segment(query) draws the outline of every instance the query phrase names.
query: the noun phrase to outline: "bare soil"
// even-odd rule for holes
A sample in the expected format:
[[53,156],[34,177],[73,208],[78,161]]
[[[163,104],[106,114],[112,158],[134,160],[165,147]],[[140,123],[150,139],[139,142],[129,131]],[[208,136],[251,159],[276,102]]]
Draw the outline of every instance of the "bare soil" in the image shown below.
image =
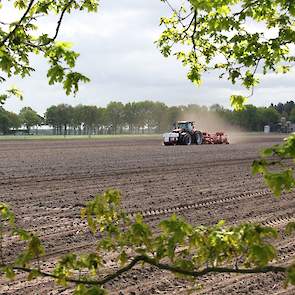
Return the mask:
[[[123,206],[129,212],[141,212],[149,224],[154,227],[163,219],[175,212],[191,223],[209,225],[225,219],[229,225],[246,221],[256,221],[282,229],[295,216],[295,202],[294,193],[284,194],[281,199],[275,199],[266,187],[262,179],[251,174],[251,163],[258,155],[260,149],[282,141],[282,136],[239,135],[235,137],[234,144],[226,145],[177,146],[166,147],[161,145],[161,139],[96,140],[41,141],[0,141],[0,200],[9,203],[16,213],[18,224],[38,234],[46,248],[46,255],[43,259],[42,267],[49,270],[57,258],[69,251],[86,251],[94,247],[95,242],[80,219],[79,215],[80,209],[87,200],[111,187],[121,189],[123,196]],[[284,289],[281,276],[273,274],[265,275],[210,275],[199,280],[203,287],[197,294],[260,294],[295,294],[295,287]],[[150,267],[134,269],[107,286],[111,294],[187,294],[188,287],[185,281],[176,279],[169,273]],[[56,287],[50,279],[27,281],[25,275],[19,274],[15,282],[0,278],[0,294],[71,294],[71,289]],[[295,257],[295,244],[294,237],[283,236],[278,243],[279,253],[279,262],[288,263]],[[5,246],[5,255],[8,260],[18,251],[19,245],[12,241],[8,241]]]

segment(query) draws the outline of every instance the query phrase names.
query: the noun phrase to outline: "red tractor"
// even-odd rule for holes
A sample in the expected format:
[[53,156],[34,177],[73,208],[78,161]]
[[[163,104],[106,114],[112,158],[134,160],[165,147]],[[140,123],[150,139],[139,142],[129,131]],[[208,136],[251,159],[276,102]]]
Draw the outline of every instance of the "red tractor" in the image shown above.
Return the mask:
[[196,145],[205,144],[229,144],[227,137],[223,132],[217,132],[213,134],[210,134],[206,132],[202,132],[198,130],[196,130],[194,126],[194,122],[190,121],[177,121],[177,125],[173,131],[168,133],[164,133],[163,136],[164,145],[185,145],[198,144]]

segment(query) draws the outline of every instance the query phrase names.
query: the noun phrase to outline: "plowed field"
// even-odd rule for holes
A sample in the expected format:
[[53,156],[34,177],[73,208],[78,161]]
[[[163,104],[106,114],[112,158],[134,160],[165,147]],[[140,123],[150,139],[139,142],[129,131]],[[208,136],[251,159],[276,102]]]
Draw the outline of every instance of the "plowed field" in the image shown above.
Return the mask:
[[[113,186],[122,191],[124,208],[129,212],[142,212],[147,222],[154,226],[162,219],[175,212],[194,224],[212,224],[223,218],[230,224],[246,221],[256,221],[282,229],[295,215],[295,202],[294,193],[284,194],[280,200],[275,199],[266,187],[261,178],[251,174],[251,162],[255,159],[262,148],[281,141],[279,136],[254,136],[244,136],[242,141],[227,145],[177,146],[163,147],[160,139],[90,140],[46,141],[0,141],[0,200],[8,203],[14,208],[18,224],[37,233],[46,247],[46,255],[43,259],[42,267],[49,268],[58,257],[69,251],[86,251],[94,246],[94,241],[79,217],[80,207],[95,195]],[[285,294],[295,294],[295,288],[283,289],[280,275],[268,274],[266,275],[217,275],[204,277],[199,282],[204,285],[198,294]],[[148,267],[134,270],[107,286],[112,294],[187,294],[185,282],[176,279],[168,273]],[[18,279],[12,282],[0,278],[0,294],[71,294],[71,289],[56,288],[50,279],[27,281],[25,275],[19,274]],[[284,236],[278,243],[280,261],[289,262],[295,255],[295,238]],[[8,241],[5,246],[5,254],[8,259],[15,254],[19,246],[12,241]]]

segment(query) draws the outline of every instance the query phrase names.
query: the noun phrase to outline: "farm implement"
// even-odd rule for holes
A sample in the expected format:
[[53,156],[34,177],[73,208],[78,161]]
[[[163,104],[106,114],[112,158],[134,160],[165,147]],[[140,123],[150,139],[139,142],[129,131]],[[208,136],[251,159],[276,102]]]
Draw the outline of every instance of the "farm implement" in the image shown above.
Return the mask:
[[171,132],[163,134],[163,139],[164,145],[185,145],[198,144],[196,145],[205,144],[229,144],[227,136],[222,132],[211,133],[203,132],[196,130],[194,126],[194,122],[190,121],[178,121],[175,129]]

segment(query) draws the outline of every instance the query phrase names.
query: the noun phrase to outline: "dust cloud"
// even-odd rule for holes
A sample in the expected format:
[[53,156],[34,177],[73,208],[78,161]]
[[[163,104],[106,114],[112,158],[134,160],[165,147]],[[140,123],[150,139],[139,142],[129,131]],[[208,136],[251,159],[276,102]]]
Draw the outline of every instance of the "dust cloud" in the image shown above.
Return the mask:
[[241,128],[232,125],[224,119],[216,112],[211,111],[209,112],[188,112],[181,114],[178,120],[194,121],[195,128],[203,132],[213,133],[218,132],[224,132],[228,136],[230,143],[240,143],[246,141],[246,136],[244,136],[248,133]]

